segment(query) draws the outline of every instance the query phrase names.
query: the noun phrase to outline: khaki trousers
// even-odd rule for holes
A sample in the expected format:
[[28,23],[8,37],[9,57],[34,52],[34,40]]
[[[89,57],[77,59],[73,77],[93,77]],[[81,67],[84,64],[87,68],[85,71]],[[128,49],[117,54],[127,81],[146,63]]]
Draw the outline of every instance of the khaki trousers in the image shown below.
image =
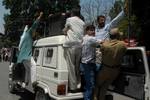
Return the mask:
[[102,66],[102,68],[98,73],[96,79],[96,85],[94,91],[94,100],[105,100],[105,96],[107,92],[107,90],[110,84],[115,80],[119,73],[119,68],[111,68],[104,66]]

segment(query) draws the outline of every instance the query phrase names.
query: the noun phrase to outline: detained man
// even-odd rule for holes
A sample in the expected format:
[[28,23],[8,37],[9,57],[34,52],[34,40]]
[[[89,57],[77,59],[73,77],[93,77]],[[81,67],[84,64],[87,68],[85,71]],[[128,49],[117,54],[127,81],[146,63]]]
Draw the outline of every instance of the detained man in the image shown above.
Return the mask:
[[80,78],[79,69],[80,63],[81,51],[81,47],[78,45],[81,45],[83,37],[84,31],[84,27],[85,23],[84,22],[81,18],[80,11],[80,9],[72,9],[71,16],[72,17],[67,18],[65,26],[63,30],[63,31],[66,36],[66,40],[64,44],[65,49],[66,47],[65,52],[66,58],[65,58],[68,64],[69,76],[68,74],[69,82],[69,89],[71,93],[76,92],[77,88],[77,84],[80,82]]

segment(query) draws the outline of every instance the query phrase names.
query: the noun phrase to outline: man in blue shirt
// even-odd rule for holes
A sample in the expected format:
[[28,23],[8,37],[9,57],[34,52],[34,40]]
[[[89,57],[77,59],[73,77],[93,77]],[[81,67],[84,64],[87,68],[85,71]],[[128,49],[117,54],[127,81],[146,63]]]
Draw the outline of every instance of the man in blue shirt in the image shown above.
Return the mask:
[[17,59],[17,63],[23,63],[23,64],[25,68],[25,83],[22,83],[22,85],[24,88],[26,84],[27,85],[29,82],[29,81],[31,74],[30,70],[31,64],[32,48],[33,41],[32,36],[33,38],[35,34],[34,34],[41,18],[43,14],[43,12],[40,12],[40,14],[33,24],[30,26],[31,25],[26,25],[23,33],[21,37],[21,39],[19,45],[19,54]]

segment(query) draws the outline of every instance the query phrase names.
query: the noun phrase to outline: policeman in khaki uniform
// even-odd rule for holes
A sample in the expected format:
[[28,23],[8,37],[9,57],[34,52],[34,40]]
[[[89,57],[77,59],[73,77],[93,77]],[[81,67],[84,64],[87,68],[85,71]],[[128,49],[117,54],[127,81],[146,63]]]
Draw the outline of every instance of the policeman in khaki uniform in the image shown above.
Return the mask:
[[114,28],[110,30],[110,40],[106,41],[105,41],[101,44],[99,45],[101,45],[102,59],[102,68],[98,73],[97,77],[96,78],[96,82],[97,80],[96,85],[94,91],[93,99],[96,100],[105,100],[105,96],[108,88],[111,83],[112,83],[114,79],[115,80],[119,73],[120,66],[119,66],[121,62],[121,60],[126,51],[126,46],[124,42],[119,40],[120,36],[120,32],[119,32],[118,28]]

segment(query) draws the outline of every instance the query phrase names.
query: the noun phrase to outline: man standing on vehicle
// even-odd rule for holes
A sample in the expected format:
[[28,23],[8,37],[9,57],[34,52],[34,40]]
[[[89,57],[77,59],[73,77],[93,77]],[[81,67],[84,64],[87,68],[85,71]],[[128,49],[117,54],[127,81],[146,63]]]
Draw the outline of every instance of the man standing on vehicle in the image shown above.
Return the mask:
[[94,91],[94,100],[105,100],[105,96],[109,85],[115,80],[118,75],[120,71],[120,68],[121,60],[126,51],[126,44],[122,41],[119,40],[120,36],[120,32],[119,32],[118,28],[113,28],[112,30],[111,28],[110,35],[110,40],[106,41],[101,44],[102,60],[102,67],[100,71],[98,73],[96,80],[97,80],[96,85]]
[[19,45],[19,54],[17,59],[17,63],[23,63],[23,64],[25,68],[25,83],[22,83],[22,85],[24,88],[27,84],[28,86],[29,80],[30,82],[31,72],[30,70],[31,64],[32,48],[33,40],[32,38],[35,37],[35,34],[34,34],[41,18],[43,14],[43,12],[40,12],[40,14],[33,24],[30,24],[30,23],[27,25],[26,25],[23,33],[21,37],[21,39]]
[[83,20],[81,19],[80,8],[78,8],[74,9],[76,8],[72,9],[71,13],[71,17],[67,18],[66,22],[65,27],[63,30],[63,31],[66,36],[66,42],[64,43],[64,47],[66,47],[65,54],[66,60],[68,64],[68,68],[69,72],[68,70],[69,76],[68,74],[69,80],[69,88],[70,92],[76,92],[77,88],[78,80],[76,79],[80,79],[79,71],[80,61],[81,52],[81,48],[77,46],[81,45],[82,40],[83,38],[84,30],[84,26],[85,24]]

